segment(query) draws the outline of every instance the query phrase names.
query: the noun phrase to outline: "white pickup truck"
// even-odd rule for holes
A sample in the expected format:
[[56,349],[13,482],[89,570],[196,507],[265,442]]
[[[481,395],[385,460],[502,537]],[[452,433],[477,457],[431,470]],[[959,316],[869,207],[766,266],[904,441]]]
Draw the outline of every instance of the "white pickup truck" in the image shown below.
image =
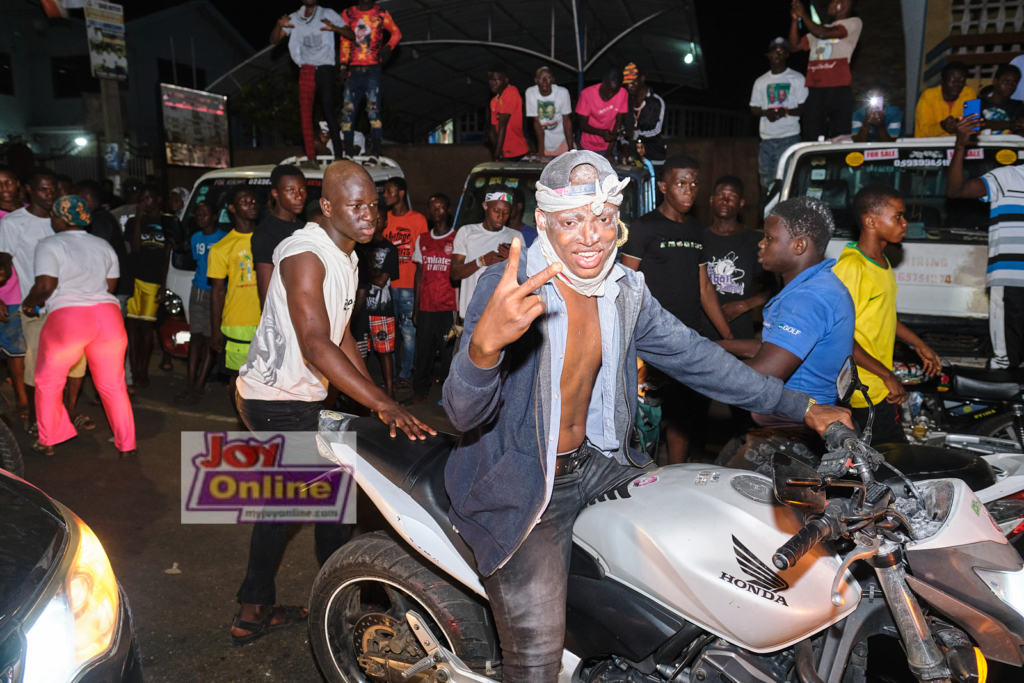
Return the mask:
[[[948,167],[952,156],[954,137],[901,139],[888,143],[803,143],[793,146],[783,155],[768,206],[794,196],[810,196],[821,199],[831,206],[838,228],[826,254],[835,259],[846,244],[856,240],[860,232],[850,206],[855,195],[864,186],[877,183],[894,186],[902,193],[907,207],[908,233],[902,244],[887,251],[898,281],[897,310],[900,318],[944,353],[965,356],[984,356],[987,352],[988,297],[985,286],[989,216],[989,204],[975,200],[950,199],[945,196]],[[1024,163],[1024,137],[995,135],[982,137],[976,147],[969,148],[965,166],[965,178],[976,178],[1000,166]]]

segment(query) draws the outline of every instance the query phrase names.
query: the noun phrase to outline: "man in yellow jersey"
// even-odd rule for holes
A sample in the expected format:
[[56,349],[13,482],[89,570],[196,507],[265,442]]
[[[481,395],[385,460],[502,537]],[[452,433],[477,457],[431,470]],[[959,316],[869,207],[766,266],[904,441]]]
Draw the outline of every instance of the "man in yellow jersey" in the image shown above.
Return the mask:
[[[892,372],[894,346],[897,338],[912,346],[923,361],[924,371],[930,376],[940,373],[942,364],[940,357],[916,335],[897,320],[896,304],[897,284],[891,267],[883,252],[888,244],[901,242],[907,231],[904,203],[898,191],[891,187],[882,185],[869,185],[860,190],[853,200],[853,210],[861,225],[860,241],[846,246],[832,271],[850,291],[856,311],[854,357],[876,413],[873,429],[872,445],[906,441],[899,417],[897,406],[905,400],[905,390]],[[867,404],[862,395],[856,393],[850,402],[854,417],[862,427],[866,426],[868,415]]]
[[229,391],[233,401],[238,370],[247,359],[250,343],[260,321],[261,310],[251,244],[252,235],[258,215],[258,205],[255,193],[248,186],[241,186],[230,195],[228,210],[233,219],[234,227],[227,235],[209,249],[207,276],[212,287],[211,302],[211,348],[218,353],[223,353],[223,368],[230,377]]

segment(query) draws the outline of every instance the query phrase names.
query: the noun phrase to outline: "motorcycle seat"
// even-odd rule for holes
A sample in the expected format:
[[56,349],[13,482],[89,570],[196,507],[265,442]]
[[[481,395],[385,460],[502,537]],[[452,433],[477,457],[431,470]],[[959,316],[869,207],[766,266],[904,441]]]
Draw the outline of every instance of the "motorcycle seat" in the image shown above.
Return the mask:
[[957,368],[953,380],[953,389],[956,395],[963,397],[997,400],[1010,400],[1021,393],[1020,377],[1018,373],[1010,370],[996,370],[981,368]]
[[448,517],[450,501],[445,488],[444,471],[449,456],[458,441],[456,436],[443,433],[421,440],[411,441],[401,432],[394,438],[390,437],[389,427],[375,417],[352,419],[347,430],[356,432],[356,450],[363,460],[414,499],[437,523],[460,554],[472,568],[476,569],[476,561],[472,551],[455,529]]

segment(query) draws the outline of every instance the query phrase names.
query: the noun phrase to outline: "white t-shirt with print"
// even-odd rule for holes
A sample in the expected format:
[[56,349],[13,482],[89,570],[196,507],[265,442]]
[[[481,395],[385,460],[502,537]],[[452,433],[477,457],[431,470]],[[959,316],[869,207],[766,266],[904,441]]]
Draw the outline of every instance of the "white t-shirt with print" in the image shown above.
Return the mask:
[[[469,263],[491,252],[497,251],[500,244],[505,243],[511,244],[512,240],[518,236],[522,244],[523,238],[519,231],[506,226],[499,231],[491,231],[486,229],[482,223],[460,227],[456,235],[453,246],[453,256],[460,255],[465,257],[464,263]],[[478,268],[475,272],[460,282],[459,314],[464,319],[479,279],[486,268]]]
[[50,217],[40,218],[35,216],[23,207],[4,216],[0,221],[0,251],[12,254],[14,268],[18,275],[22,299],[27,296],[35,281],[34,256],[37,243],[44,238],[54,235]]
[[[792,109],[797,108],[805,102],[808,96],[804,75],[788,67],[783,73],[773,74],[770,70],[755,81],[751,95],[750,106],[764,110],[781,108]],[[772,122],[765,116],[760,117],[760,138],[765,139],[776,139],[800,135],[800,117],[791,115]]]
[[572,111],[571,97],[567,89],[552,83],[552,89],[550,95],[545,96],[540,93],[539,86],[535,85],[525,90],[525,108],[526,116],[538,118],[544,133],[544,150],[551,153],[564,144],[567,144],[563,124],[563,116],[571,115]]
[[356,292],[358,259],[355,253],[347,254],[341,251],[318,224],[310,222],[279,244],[273,254],[274,271],[270,281],[260,323],[250,345],[249,357],[239,370],[237,392],[243,399],[254,400],[320,402],[327,396],[328,381],[320,371],[304,359],[290,315],[285,287],[281,277],[280,263],[286,258],[310,251],[321,260],[325,269],[323,293],[328,314],[331,343],[339,345],[352,315]]
[[118,259],[113,249],[107,241],[81,230],[69,230],[41,239],[35,248],[34,267],[36,276],[44,275],[58,278],[57,286],[45,304],[47,312],[51,313],[61,308],[76,306],[90,306],[106,303],[119,304],[118,299],[108,291],[107,279],[117,279],[120,275]]
[[306,17],[303,8],[289,15],[292,26],[283,28],[284,33],[289,36],[289,52],[294,62],[299,66],[308,65],[318,66],[325,65],[335,65],[338,49],[335,33],[322,29],[326,27],[322,20],[326,19],[336,26],[345,26],[344,22],[340,15],[332,9],[316,6],[312,16]]

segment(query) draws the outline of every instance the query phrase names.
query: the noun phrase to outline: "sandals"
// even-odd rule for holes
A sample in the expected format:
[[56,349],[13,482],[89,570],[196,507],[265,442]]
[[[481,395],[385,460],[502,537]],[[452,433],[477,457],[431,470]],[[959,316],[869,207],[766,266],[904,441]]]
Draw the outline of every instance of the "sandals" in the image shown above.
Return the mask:
[[119,451],[119,460],[121,460],[137,458],[138,454],[138,449],[137,448],[127,451]]
[[[233,618],[232,627],[251,632],[247,635],[241,636],[231,636],[233,642],[237,645],[243,645],[258,639],[272,632],[297,625],[306,621],[307,616],[299,616],[299,612],[306,608],[294,606],[271,606],[261,621],[255,622],[242,620],[238,614]],[[275,614],[275,610],[284,610],[284,622],[272,626],[271,622]]]
[[96,428],[95,422],[85,415],[81,414],[75,417],[73,424],[76,430],[92,430]]
[[43,455],[48,456],[54,456],[54,450],[53,446],[46,446],[41,444],[37,439],[31,446],[32,450]]

